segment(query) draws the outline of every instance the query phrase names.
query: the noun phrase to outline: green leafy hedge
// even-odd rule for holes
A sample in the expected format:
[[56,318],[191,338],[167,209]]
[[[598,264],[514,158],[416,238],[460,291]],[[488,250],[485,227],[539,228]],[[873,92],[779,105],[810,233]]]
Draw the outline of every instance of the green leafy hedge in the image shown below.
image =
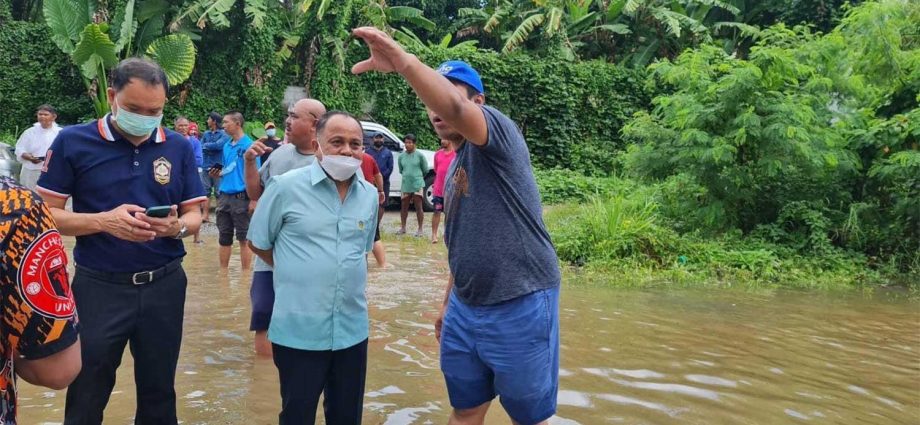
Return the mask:
[[[579,171],[591,175],[607,175],[614,169],[613,152],[626,148],[618,132],[634,113],[647,108],[651,97],[644,84],[644,76],[641,72],[597,61],[574,63],[535,58],[524,55],[503,55],[482,51],[466,51],[454,53],[433,47],[430,52],[419,53],[419,58],[432,67],[446,59],[463,59],[472,64],[482,75],[486,92],[486,103],[498,108],[518,123],[526,137],[535,166],[542,168],[560,167]],[[422,146],[430,148],[437,146],[437,140],[425,115],[423,106],[409,88],[398,76],[373,74],[355,77],[340,69],[332,57],[323,57],[318,61],[316,77],[311,85],[314,95],[332,107],[360,113],[380,122],[400,133],[412,132],[420,135]],[[347,65],[363,59],[366,54],[363,48],[351,48]]]
[[[93,109],[88,97],[84,95],[85,90],[77,70],[73,68],[67,56],[60,52],[52,42],[47,28],[44,24],[6,20],[0,17],[0,89],[3,105],[0,115],[0,133],[16,135],[35,122],[35,108],[44,103],[52,104],[59,110],[59,122],[70,123],[76,122],[93,115]],[[16,142],[7,140],[1,140],[5,142]]]

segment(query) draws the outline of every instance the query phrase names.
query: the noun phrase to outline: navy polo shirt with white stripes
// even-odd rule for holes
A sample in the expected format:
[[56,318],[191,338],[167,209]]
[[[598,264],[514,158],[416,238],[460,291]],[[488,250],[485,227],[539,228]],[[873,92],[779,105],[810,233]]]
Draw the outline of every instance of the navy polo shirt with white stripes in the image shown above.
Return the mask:
[[[36,188],[42,195],[61,198],[73,197],[73,211],[77,213],[97,213],[111,210],[123,204],[133,204],[144,208],[165,205],[183,205],[200,202],[206,199],[199,175],[192,146],[179,134],[161,127],[154,131],[149,139],[137,147],[111,128],[111,119],[108,115],[103,119],[64,128],[56,138],[46,156],[45,167]],[[153,270],[185,255],[185,250],[181,240],[170,238],[160,238],[144,243],[126,241],[106,233],[78,236],[74,252],[74,260],[78,265],[100,271],[117,273]]]

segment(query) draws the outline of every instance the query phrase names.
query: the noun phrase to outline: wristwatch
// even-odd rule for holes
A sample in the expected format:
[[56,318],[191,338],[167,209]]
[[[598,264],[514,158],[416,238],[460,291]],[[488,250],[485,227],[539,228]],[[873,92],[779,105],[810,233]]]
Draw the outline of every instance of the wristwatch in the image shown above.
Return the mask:
[[181,227],[178,233],[174,238],[177,239],[181,239],[187,236],[188,236],[188,229],[186,223],[180,218],[178,221]]

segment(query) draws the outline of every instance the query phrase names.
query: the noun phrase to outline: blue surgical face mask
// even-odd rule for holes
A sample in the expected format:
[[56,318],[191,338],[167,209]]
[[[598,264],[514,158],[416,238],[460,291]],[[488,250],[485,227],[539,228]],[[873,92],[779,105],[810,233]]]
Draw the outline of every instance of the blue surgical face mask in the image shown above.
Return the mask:
[[115,114],[112,119],[117,123],[120,128],[130,135],[139,137],[150,135],[155,129],[159,127],[164,115],[152,116],[142,115],[130,112],[117,105]]
[[276,129],[272,128],[273,129],[267,129],[266,131],[266,135],[269,137],[275,137],[276,133]]

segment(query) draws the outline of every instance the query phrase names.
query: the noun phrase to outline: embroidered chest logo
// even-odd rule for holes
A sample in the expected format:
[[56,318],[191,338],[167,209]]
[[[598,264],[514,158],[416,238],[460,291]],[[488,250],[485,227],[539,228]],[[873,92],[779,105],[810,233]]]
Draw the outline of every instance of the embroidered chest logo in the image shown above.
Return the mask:
[[19,268],[19,289],[24,300],[34,311],[44,316],[57,319],[65,319],[73,316],[75,308],[67,271],[67,258],[61,236],[56,230],[49,230],[36,239],[27,249]]
[[170,181],[172,164],[164,157],[161,157],[153,162],[153,169],[154,177],[157,182],[162,185],[167,185]]
[[365,223],[363,220],[359,220],[357,224],[358,230],[363,231],[365,230]]

